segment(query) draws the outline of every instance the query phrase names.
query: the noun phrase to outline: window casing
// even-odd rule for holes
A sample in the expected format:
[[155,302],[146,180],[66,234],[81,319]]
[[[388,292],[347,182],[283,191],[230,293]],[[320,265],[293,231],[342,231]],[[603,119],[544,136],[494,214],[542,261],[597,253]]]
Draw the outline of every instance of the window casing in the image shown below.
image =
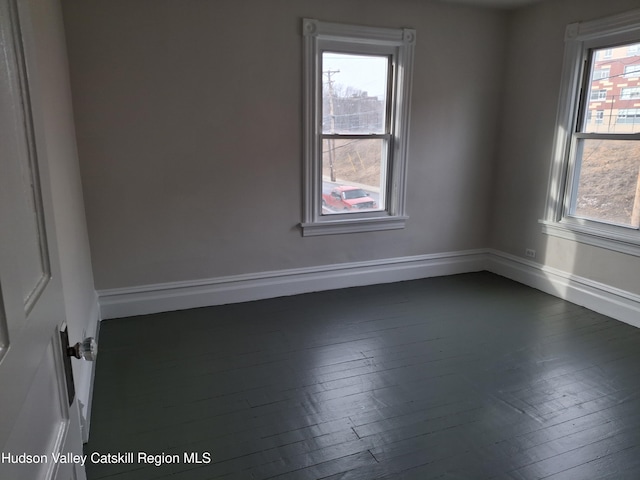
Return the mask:
[[[409,111],[415,30],[356,26],[303,19],[304,52],[304,180],[302,234],[308,236],[405,228],[407,217],[405,210],[406,173],[409,132]],[[345,165],[354,171],[364,167],[373,160],[375,173],[372,179],[357,181],[360,177],[348,175]],[[360,67],[360,77],[376,78],[371,91],[367,91],[364,85],[348,73],[354,64]]]
[[[640,86],[640,80],[629,80],[640,76],[640,53],[637,59],[628,56],[640,39],[640,9],[604,19],[573,24],[567,27],[564,62],[553,159],[545,218],[541,222],[545,233],[633,255],[640,256],[640,109],[634,104],[636,88]],[[605,103],[593,98],[594,93],[605,86],[609,92]],[[603,66],[604,52],[609,50],[613,52]],[[618,190],[621,178],[625,183],[625,190]],[[618,161],[617,172],[611,166],[612,160]],[[616,212],[606,210],[612,205],[618,205]],[[598,111],[594,122],[592,111]],[[608,71],[606,78],[603,71]]]

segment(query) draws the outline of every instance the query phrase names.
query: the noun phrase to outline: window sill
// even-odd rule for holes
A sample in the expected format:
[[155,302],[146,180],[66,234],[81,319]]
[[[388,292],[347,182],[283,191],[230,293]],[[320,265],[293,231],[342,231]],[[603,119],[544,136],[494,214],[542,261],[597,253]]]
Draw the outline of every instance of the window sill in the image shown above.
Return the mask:
[[300,224],[303,236],[313,236],[339,234],[378,231],[401,229],[405,228],[406,220],[410,217],[404,216],[388,216],[386,217],[348,219],[326,220]]
[[640,232],[634,229],[607,225],[597,226],[590,224],[579,224],[564,220],[559,222],[540,220],[543,233],[549,235],[582,243],[599,247],[618,252],[635,256],[640,256]]

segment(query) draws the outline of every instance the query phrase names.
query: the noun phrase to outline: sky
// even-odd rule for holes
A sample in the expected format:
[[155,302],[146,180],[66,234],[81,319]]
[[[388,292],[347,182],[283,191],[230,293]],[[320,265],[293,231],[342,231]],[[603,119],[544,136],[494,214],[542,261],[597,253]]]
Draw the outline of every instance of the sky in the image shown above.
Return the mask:
[[329,75],[325,72],[339,70],[339,73],[331,73],[331,78],[335,85],[341,85],[344,87],[351,87],[357,90],[366,91],[369,96],[376,96],[381,100],[386,92],[386,87],[388,64],[388,57],[384,56],[373,56],[355,55],[338,53],[324,52],[322,69],[324,73],[322,82],[328,82]]

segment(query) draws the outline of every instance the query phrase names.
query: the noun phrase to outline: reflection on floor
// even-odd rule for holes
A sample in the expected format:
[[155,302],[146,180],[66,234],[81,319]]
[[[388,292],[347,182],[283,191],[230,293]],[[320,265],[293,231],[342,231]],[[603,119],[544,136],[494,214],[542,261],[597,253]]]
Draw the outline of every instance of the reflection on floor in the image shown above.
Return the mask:
[[[98,452],[87,467],[89,480],[196,479],[478,479],[640,479],[640,330],[487,272],[340,290],[240,304],[105,321],[101,327],[90,440],[84,453]],[[105,463],[107,454],[126,454],[134,454]]]

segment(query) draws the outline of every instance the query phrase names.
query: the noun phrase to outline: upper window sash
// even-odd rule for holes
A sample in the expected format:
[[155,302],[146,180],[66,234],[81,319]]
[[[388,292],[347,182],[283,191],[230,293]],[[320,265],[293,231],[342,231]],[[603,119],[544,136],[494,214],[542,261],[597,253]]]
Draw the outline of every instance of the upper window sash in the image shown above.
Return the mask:
[[[589,138],[640,140],[639,134],[610,134],[587,133],[582,131],[588,117],[587,111],[578,119],[582,101],[587,106],[589,102],[589,89],[587,84],[590,66],[589,61],[591,51],[637,42],[640,38],[640,9],[598,20],[571,24],[566,28],[564,58],[556,129],[545,216],[541,221],[544,233],[634,255],[640,256],[640,232],[634,228],[568,216],[576,175],[575,165],[576,145],[579,140]],[[606,69],[606,64],[599,69]]]
[[354,100],[368,100],[377,99],[381,95],[383,105],[382,112],[382,121],[368,129],[355,129],[348,125],[346,126],[340,122],[326,125],[325,118],[330,116],[331,112],[322,112],[322,135],[346,135],[361,136],[390,134],[393,127],[393,102],[394,70],[396,50],[378,47],[365,55],[362,50],[354,53],[352,44],[345,45],[340,43],[323,42],[324,45],[333,45],[333,48],[325,48],[320,52],[321,64],[321,69],[318,74],[322,73],[322,111],[326,106],[330,111],[331,105],[326,105],[324,99],[324,84],[326,83],[328,96],[334,95],[334,83],[338,83],[333,76],[344,74],[341,69],[331,70],[332,66],[343,65],[350,62],[363,63],[362,67],[367,69],[372,78],[368,79],[368,88],[379,82],[384,81],[381,89],[371,92],[367,90],[349,91],[342,92],[342,100],[348,100],[344,96],[359,94]]

